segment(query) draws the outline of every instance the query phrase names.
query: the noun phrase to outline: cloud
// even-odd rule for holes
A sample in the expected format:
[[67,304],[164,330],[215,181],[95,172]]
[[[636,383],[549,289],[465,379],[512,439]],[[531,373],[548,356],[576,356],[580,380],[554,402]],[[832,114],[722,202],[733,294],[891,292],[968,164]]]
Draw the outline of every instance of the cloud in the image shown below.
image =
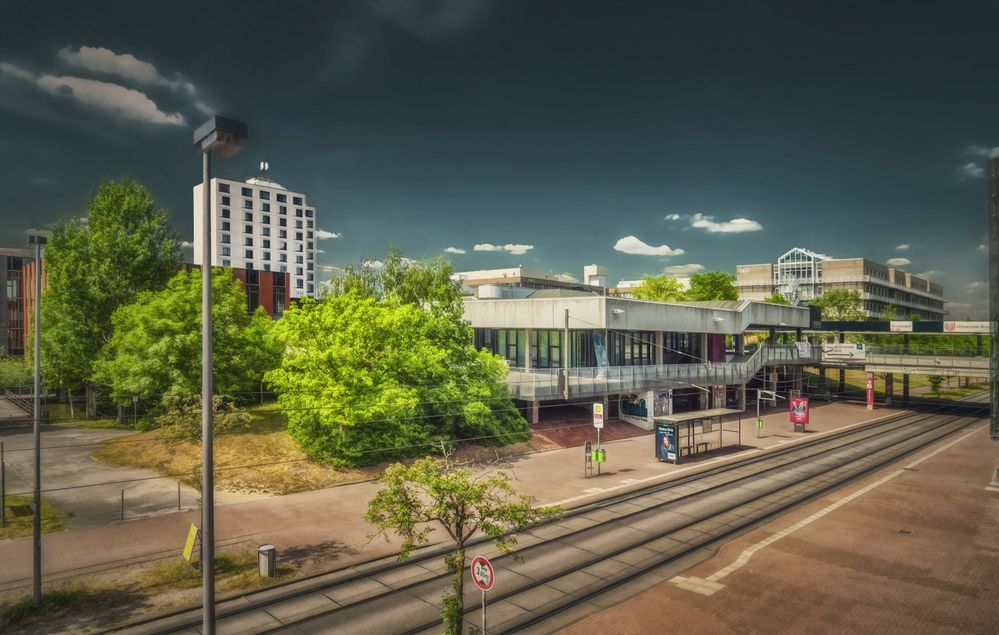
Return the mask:
[[918,276],[926,279],[930,279],[944,276],[945,274],[944,272],[937,270],[930,270],[916,274]]
[[989,283],[985,281],[974,281],[967,284],[966,289],[970,292],[983,289],[988,289]]
[[905,251],[909,249],[911,244],[905,243],[896,246],[895,249],[897,251]]
[[971,145],[965,150],[966,154],[982,158],[989,159],[999,157],[999,147],[989,147],[977,145]]
[[953,302],[948,301],[944,303],[948,309],[969,309],[975,306],[971,303],[967,303]]
[[317,230],[315,235],[318,240],[335,239],[341,237],[341,234],[320,229]]
[[706,229],[710,233],[741,233],[762,230],[763,228],[759,222],[744,218],[735,218],[725,222],[714,222],[713,217],[697,213],[691,219],[691,227]]
[[450,246],[442,250],[446,253],[455,254],[466,254],[466,249]]
[[381,261],[372,259],[362,261],[362,267],[370,269],[380,269],[384,267],[384,263]]
[[194,243],[190,241],[181,241],[179,244],[180,247],[184,249],[189,249],[194,247]]
[[562,281],[576,283],[580,282],[579,278],[569,273],[559,273],[556,277]]
[[160,110],[154,101],[141,92],[108,82],[69,76],[37,75],[8,63],[0,63],[0,72],[33,83],[42,90],[54,96],[69,99],[87,107],[127,119],[160,125],[186,125],[186,120],[181,113],[166,113]]
[[901,257],[897,257],[886,260],[886,264],[890,266],[895,267],[903,266],[911,264],[911,261],[907,258]]
[[614,249],[621,252],[634,255],[659,256],[672,256],[681,255],[686,252],[682,249],[673,249],[664,244],[657,247],[652,246],[644,242],[633,235],[629,235],[618,240],[614,245]]
[[150,63],[143,61],[128,53],[120,54],[103,47],[82,46],[76,52],[69,46],[58,51],[58,57],[72,66],[93,72],[111,75],[140,84],[165,86],[188,95],[195,95],[195,86],[178,75],[173,79],[165,77]]
[[984,244],[979,244],[976,248],[977,251],[985,253],[988,253],[989,249],[988,245]]
[[679,276],[683,276],[702,271],[706,268],[703,265],[694,263],[689,264],[665,266],[663,272],[674,277]]
[[665,216],[665,220],[668,220],[673,221],[680,220],[681,216],[680,214],[676,213],[670,213]]
[[979,166],[974,162],[970,162],[957,169],[962,179],[976,179],[983,178],[985,174],[985,169]]
[[507,252],[516,255],[522,255],[528,251],[534,249],[534,245],[518,244],[495,245],[488,243],[474,244],[473,251],[500,252]]

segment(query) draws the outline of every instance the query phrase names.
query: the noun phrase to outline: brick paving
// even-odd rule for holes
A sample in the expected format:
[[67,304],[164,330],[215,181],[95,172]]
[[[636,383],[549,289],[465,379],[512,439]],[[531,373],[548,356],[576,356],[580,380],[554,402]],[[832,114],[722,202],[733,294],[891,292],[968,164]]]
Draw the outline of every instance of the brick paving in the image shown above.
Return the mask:
[[[999,445],[988,442],[986,429],[979,424],[976,433],[811,523],[756,551],[743,567],[718,580],[724,587],[708,596],[666,581],[620,604],[582,620],[562,632],[570,634],[672,632],[706,634],[725,633],[999,633],[999,491],[988,489],[999,457]],[[681,574],[694,580],[708,578],[740,559],[745,550],[929,453],[932,448],[725,543],[715,556]]]

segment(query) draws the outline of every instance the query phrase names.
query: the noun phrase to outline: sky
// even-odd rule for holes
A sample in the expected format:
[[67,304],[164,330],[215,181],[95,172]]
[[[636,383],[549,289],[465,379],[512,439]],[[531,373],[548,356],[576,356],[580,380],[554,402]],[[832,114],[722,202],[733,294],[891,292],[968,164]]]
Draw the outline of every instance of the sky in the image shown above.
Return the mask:
[[581,277],[584,264],[608,266],[611,284],[649,274],[734,270],[737,264],[771,262],[796,245],[836,257],[865,257],[927,276],[943,285],[951,319],[985,318],[988,287],[988,159],[999,154],[999,51],[994,44],[999,2],[791,2],[528,0],[357,0],[258,2],[0,2],[0,247],[21,246],[26,230],[85,215],[88,199],[102,181],[128,177],[147,185],[183,240],[192,240],[192,189],[202,175],[192,131],[213,112],[247,121],[250,139],[241,155],[214,160],[217,177],[253,177],[261,160],[269,161],[271,178],[306,195],[318,210],[320,262],[344,266],[383,255],[393,243],[411,257],[447,256],[459,271],[520,266]]

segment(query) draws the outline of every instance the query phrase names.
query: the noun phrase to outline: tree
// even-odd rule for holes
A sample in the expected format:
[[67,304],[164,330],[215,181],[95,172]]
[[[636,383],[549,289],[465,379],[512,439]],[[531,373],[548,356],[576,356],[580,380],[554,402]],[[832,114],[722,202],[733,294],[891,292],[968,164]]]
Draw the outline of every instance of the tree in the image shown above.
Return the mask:
[[932,375],[928,376],[928,381],[931,387],[930,394],[935,395],[939,395],[941,387],[946,378],[942,376]]
[[687,292],[687,299],[695,301],[738,300],[738,292],[734,285],[736,278],[732,273],[719,271],[710,271],[691,274],[690,286]]
[[506,474],[500,471],[491,476],[474,477],[469,469],[452,467],[447,460],[424,458],[408,467],[397,463],[386,469],[380,481],[383,488],[370,500],[364,519],[379,529],[378,535],[387,535],[391,529],[403,539],[399,560],[407,559],[415,549],[428,544],[428,538],[437,527],[444,528],[455,549],[444,557],[448,570],[453,577],[453,588],[443,597],[442,616],[446,633],[455,634],[462,632],[463,612],[463,578],[466,560],[466,542],[479,531],[488,537],[503,554],[512,553],[517,541],[508,531],[523,531],[540,521],[561,514],[559,507],[533,507],[535,498],[517,495]]
[[791,305],[790,301],[780,292],[775,292],[763,299],[763,302],[785,305]]
[[829,289],[810,303],[814,306],[820,306],[822,318],[826,320],[858,321],[866,319],[863,309],[863,302],[858,290]]
[[356,465],[420,454],[440,436],[454,439],[473,438],[487,444],[503,444],[530,438],[526,423],[511,402],[504,381],[508,371],[499,356],[475,349],[468,324],[400,300],[394,296],[380,301],[355,289],[319,302],[308,300],[288,310],[276,325],[274,335],[285,351],[280,367],[265,375],[288,418],[288,429],[308,456],[337,464]]
[[[201,394],[201,272],[196,268],[193,272],[181,271],[171,278],[164,290],[141,292],[133,303],[122,306],[113,315],[113,334],[94,367],[95,379],[110,386],[113,400],[120,404],[130,403],[133,395],[154,399],[163,411],[179,412],[190,408],[191,400]],[[247,311],[247,301],[238,281],[227,269],[215,268],[212,273],[213,297],[213,380],[215,393],[233,396],[258,390],[264,372],[278,365],[281,348],[269,335],[274,322],[261,307],[251,316]]]
[[663,302],[680,302],[687,299],[686,294],[678,281],[672,277],[664,274],[657,276],[643,276],[641,284],[632,289],[631,294],[634,299]]
[[168,228],[166,211],[158,208],[147,189],[136,182],[124,180],[102,184],[90,201],[86,218],[57,224],[46,248],[45,261],[48,287],[41,299],[42,323],[42,364],[45,375],[71,392],[82,387],[92,380],[93,366],[102,348],[112,337],[112,315],[117,308],[134,300],[139,292],[162,289],[176,270],[180,257],[177,236]]

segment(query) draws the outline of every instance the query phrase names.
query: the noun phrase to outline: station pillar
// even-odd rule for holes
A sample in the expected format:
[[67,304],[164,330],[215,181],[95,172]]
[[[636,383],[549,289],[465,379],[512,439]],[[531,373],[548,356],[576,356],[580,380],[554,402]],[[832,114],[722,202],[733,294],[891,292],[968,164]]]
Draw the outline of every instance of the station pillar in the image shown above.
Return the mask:
[[655,361],[656,365],[663,365],[664,359],[664,333],[658,330],[655,334],[655,340],[656,344],[655,351]]
[[770,326],[769,331],[768,343],[772,344],[776,344],[777,340],[776,339],[776,332],[775,327],[771,327]]
[[803,370],[804,370],[802,366],[793,366],[793,389],[797,391],[800,396],[803,390]]
[[885,380],[885,405],[891,406],[893,402],[893,373],[886,373]]
[[846,368],[840,368],[839,371],[838,390],[838,394],[841,395],[845,392],[845,376]]
[[698,402],[700,410],[704,410],[709,408],[710,398],[709,400],[710,395],[703,390],[698,390],[699,398]]
[[742,384],[739,388],[738,395],[738,406],[741,411],[745,411],[746,407],[746,384]]
[[908,373],[902,375],[902,400],[908,403],[909,399],[909,380],[910,378]]
[[736,354],[741,356],[745,354],[745,335],[741,333],[734,336],[735,340]]
[[796,342],[802,342],[803,340],[803,329],[801,328],[797,328],[796,331]]
[[531,415],[530,422],[533,424],[538,424],[540,419],[540,402],[536,400],[531,402]]

